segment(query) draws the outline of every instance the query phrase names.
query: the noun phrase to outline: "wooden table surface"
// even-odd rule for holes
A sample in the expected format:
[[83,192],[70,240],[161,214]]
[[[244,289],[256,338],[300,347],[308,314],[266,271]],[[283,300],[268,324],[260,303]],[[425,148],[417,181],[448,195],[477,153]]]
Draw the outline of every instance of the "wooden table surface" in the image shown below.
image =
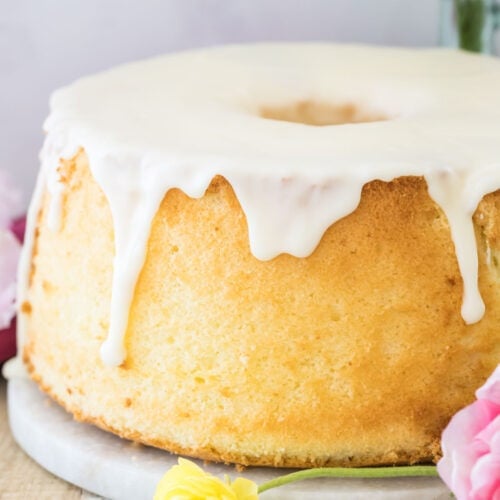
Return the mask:
[[84,499],[89,500],[95,497],[57,478],[43,469],[26,455],[15,442],[11,434],[8,423],[6,404],[6,388],[7,384],[4,378],[0,376],[0,500],[30,500],[34,499],[41,500],[79,500]]

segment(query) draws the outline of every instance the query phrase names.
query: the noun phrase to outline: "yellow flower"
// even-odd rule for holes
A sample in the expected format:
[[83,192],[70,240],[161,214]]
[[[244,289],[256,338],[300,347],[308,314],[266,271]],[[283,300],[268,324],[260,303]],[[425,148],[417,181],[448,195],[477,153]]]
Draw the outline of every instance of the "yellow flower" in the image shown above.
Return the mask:
[[168,471],[159,482],[155,493],[154,500],[258,500],[258,489],[256,484],[248,479],[238,478],[232,483],[226,476],[225,482],[216,477],[208,474],[192,462],[183,458],[179,458],[177,464]]

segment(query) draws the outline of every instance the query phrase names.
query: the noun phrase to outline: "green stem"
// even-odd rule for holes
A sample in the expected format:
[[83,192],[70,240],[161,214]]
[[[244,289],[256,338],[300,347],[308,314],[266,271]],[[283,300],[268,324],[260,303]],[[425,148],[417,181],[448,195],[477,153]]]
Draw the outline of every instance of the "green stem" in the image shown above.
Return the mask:
[[484,0],[454,0],[457,19],[457,26],[459,38],[459,44],[462,49],[475,52],[482,52],[482,32],[485,20],[485,9]]
[[382,467],[368,468],[314,468],[295,472],[278,477],[260,485],[257,493],[261,493],[267,490],[305,479],[309,479],[325,477],[342,478],[377,478],[400,477],[438,476],[436,466],[419,466]]

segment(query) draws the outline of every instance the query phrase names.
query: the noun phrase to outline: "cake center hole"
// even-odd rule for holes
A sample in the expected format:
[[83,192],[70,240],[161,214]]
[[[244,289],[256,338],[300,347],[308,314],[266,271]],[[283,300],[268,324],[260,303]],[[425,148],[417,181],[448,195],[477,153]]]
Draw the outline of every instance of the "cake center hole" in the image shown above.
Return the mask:
[[318,126],[364,123],[389,120],[389,117],[377,111],[366,109],[351,103],[343,104],[334,104],[311,101],[301,101],[289,105],[279,106],[265,106],[260,108],[260,115],[262,118]]

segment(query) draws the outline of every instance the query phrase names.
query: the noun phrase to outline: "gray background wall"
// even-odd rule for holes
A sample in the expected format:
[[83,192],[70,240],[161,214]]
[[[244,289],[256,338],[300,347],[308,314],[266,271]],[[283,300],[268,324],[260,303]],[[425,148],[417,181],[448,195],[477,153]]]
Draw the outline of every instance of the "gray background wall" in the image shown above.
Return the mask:
[[232,42],[244,42],[262,40],[325,40],[411,46],[429,46],[438,44],[439,0],[0,0],[0,168],[10,171],[24,191],[26,204],[31,192],[38,167],[38,153],[43,139],[41,125],[48,111],[48,99],[52,90],[85,74],[104,69],[115,64],[179,49]]

